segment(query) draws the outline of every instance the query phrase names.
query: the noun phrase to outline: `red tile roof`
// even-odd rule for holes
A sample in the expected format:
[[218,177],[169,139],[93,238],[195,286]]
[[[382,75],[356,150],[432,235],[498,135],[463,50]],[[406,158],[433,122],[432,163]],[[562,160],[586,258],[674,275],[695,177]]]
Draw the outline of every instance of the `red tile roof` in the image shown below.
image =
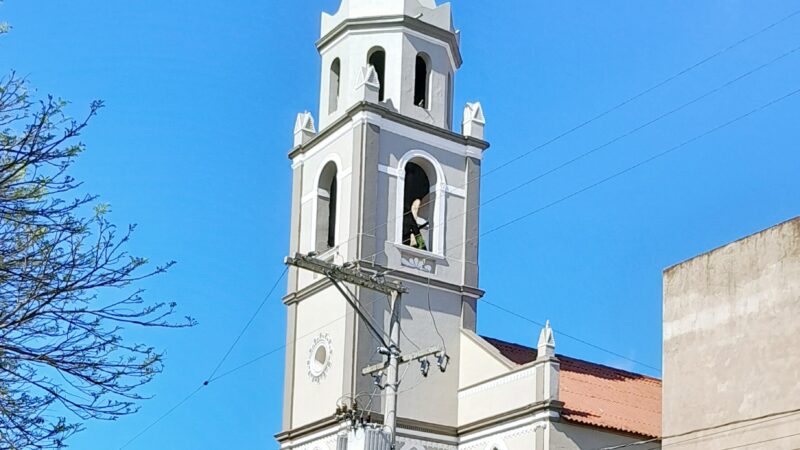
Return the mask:
[[[559,400],[565,403],[561,418],[568,421],[625,432],[647,437],[656,438],[661,437],[661,380],[643,375],[560,355],[556,355],[560,362]],[[535,361],[537,353],[535,349],[490,338],[483,338],[500,351],[503,356],[515,363],[521,365]]]

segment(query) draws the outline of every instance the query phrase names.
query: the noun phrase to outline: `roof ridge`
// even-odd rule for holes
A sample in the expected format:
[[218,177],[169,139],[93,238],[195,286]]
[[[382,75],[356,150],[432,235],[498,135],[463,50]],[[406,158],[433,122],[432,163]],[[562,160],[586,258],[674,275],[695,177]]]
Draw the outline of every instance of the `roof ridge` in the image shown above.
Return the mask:
[[638,377],[644,378],[657,384],[661,385],[663,381],[659,378],[655,377],[645,374],[641,373],[614,367],[606,364],[598,363],[582,359],[564,355],[559,355],[556,356],[563,361],[564,360],[581,363],[589,365],[596,367],[604,368],[614,372],[629,374]]
[[[658,378],[648,375],[623,369],[618,368],[604,364],[594,362],[561,354],[557,354],[556,357],[563,361],[565,360],[589,365],[595,367],[602,368],[619,373],[625,373],[650,380],[660,385],[662,384],[662,380]],[[537,352],[535,348],[504,340],[481,335],[480,337],[488,341],[493,341],[512,346],[522,349]]]

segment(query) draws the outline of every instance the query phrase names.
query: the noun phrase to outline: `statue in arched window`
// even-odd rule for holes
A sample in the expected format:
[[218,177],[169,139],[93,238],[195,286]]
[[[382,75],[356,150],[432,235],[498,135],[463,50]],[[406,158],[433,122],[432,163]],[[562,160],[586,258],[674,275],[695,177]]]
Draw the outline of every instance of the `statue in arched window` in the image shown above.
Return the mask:
[[430,240],[431,233],[430,212],[434,210],[433,205],[433,197],[431,193],[431,184],[425,171],[417,164],[409,162],[406,166],[403,218],[402,230],[403,244],[422,250],[429,250],[432,246]]
[[422,250],[428,250],[425,238],[421,232],[430,228],[430,224],[427,219],[420,216],[420,208],[422,204],[422,199],[414,199],[407,213],[404,214],[404,234],[406,237],[405,244]]

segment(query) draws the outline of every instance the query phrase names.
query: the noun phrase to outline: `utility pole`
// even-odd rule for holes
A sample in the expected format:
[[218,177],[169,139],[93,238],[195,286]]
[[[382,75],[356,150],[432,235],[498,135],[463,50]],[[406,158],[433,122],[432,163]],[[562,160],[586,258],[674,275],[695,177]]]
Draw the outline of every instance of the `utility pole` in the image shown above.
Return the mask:
[[[397,412],[397,399],[400,382],[399,377],[399,369],[402,364],[420,361],[422,374],[427,377],[430,364],[427,358],[436,356],[438,367],[444,373],[450,360],[441,347],[434,347],[406,355],[402,354],[399,347],[400,333],[400,318],[402,294],[407,293],[407,289],[399,282],[389,281],[374,273],[367,272],[349,263],[341,266],[317,258],[314,253],[306,255],[300,254],[285,259],[285,264],[324,275],[329,279],[355,311],[360,318],[381,343],[380,353],[386,357],[383,362],[362,369],[362,375],[375,377],[379,381],[382,373],[386,372],[386,400],[384,412],[384,429],[390,435],[391,450],[396,449]],[[389,341],[384,340],[383,335],[362,311],[358,299],[351,297],[351,293],[341,283],[347,283],[388,295],[390,299]]]

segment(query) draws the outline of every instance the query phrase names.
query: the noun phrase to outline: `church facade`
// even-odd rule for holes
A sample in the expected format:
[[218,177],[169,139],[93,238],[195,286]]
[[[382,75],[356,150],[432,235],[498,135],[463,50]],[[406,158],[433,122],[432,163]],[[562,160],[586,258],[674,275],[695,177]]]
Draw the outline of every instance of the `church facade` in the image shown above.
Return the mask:
[[[290,156],[293,173],[290,254],[311,254],[327,262],[370,270],[377,277],[401,283],[406,288],[399,314],[402,331],[398,347],[407,354],[433,347],[441,349],[438,367],[426,370],[427,358],[404,366],[398,388],[397,450],[485,450],[598,449],[647,441],[627,448],[660,448],[661,380],[556,354],[553,329],[532,330],[530,347],[477,335],[478,306],[484,293],[479,287],[478,261],[481,166],[489,145],[484,139],[485,118],[480,102],[465,105],[459,127],[454,127],[453,93],[456,74],[462,62],[459,32],[454,28],[450,4],[437,5],[435,0],[343,0],[336,14],[322,14],[321,36],[317,44],[322,63],[318,121],[309,112],[298,114]],[[286,297],[287,335],[282,431],[276,436],[283,449],[321,450],[382,449],[380,442],[366,439],[367,432],[381,433],[387,398],[381,377],[362,376],[363,368],[382,362],[379,342],[365,320],[380,332],[387,332],[392,317],[388,296],[354,286],[350,287],[365,317],[360,317],[326,277],[292,267]]]

